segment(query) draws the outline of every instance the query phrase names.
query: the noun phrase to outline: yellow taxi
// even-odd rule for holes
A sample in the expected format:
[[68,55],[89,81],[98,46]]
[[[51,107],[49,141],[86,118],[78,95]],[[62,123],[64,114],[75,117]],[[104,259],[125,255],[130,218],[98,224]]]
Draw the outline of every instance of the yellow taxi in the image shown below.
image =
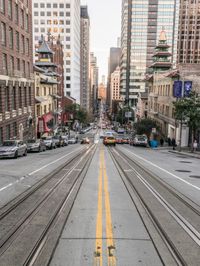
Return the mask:
[[104,137],[103,144],[104,142],[104,145],[108,146],[106,145],[111,145],[115,146],[116,145],[116,141],[115,137],[111,136],[107,136],[109,137]]

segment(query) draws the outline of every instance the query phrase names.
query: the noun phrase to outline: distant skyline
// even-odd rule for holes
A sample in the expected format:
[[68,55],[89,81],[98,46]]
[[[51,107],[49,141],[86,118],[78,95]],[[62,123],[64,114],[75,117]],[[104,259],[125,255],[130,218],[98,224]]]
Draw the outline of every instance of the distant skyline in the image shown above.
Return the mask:
[[119,36],[120,38],[121,32],[121,0],[81,0],[81,5],[87,5],[90,18],[90,26],[91,30],[90,41],[91,48],[89,49],[94,53],[97,58],[97,62],[99,69],[99,81],[100,83],[103,75],[107,77],[108,71],[108,63],[109,53],[110,47],[117,47],[117,40]]

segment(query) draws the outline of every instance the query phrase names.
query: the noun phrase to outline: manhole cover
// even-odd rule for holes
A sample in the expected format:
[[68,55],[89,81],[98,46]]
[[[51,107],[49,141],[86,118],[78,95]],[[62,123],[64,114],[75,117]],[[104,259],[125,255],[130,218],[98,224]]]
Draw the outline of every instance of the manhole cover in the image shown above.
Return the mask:
[[188,164],[193,162],[185,161],[180,161],[180,163],[188,163]]
[[176,170],[174,171],[186,173],[190,173],[192,171],[184,170]]
[[192,175],[189,177],[194,178],[200,178],[200,176],[196,175]]

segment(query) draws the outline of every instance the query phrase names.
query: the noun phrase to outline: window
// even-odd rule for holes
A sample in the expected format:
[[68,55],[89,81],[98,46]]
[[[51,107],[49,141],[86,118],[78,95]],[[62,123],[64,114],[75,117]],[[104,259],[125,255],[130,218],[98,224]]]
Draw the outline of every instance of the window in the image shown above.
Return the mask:
[[61,16],[64,16],[64,12],[59,12],[60,17]]
[[11,129],[10,125],[7,125],[6,128],[6,138],[8,141],[11,137]]
[[22,108],[22,89],[23,88],[19,87],[19,108]]
[[66,25],[70,25],[70,20],[66,20]]
[[51,4],[49,3],[47,3],[47,8],[51,8]]
[[0,11],[3,13],[5,13],[5,0],[0,0]]
[[70,41],[70,37],[68,37],[70,36],[66,37],[66,41]]
[[12,110],[16,110],[16,89],[14,86],[12,89],[12,98],[11,96],[12,104]]
[[46,87],[44,87],[44,96],[46,96]]
[[58,7],[57,3],[53,3],[53,8],[57,8]]
[[40,22],[41,25],[45,25],[45,20],[43,19],[41,19]]
[[2,144],[3,140],[3,129],[4,128],[0,127],[0,144]]
[[10,74],[13,75],[14,73],[14,57],[12,56],[10,56]]
[[9,111],[9,87],[5,87],[5,111]]
[[18,8],[18,4],[15,4],[15,21],[17,25],[19,22],[19,17]]
[[40,105],[37,105],[37,117],[41,116],[40,115]]
[[57,17],[58,16],[58,12],[54,11],[53,14],[53,16]]
[[16,48],[19,53],[19,49],[20,45],[19,42],[20,44],[19,37],[19,33],[20,32],[16,31]]
[[29,55],[29,39],[27,37],[26,42],[26,54]]
[[25,30],[28,31],[29,27],[29,17],[27,13],[26,15],[26,19],[25,26]]
[[13,125],[13,137],[17,137],[17,122],[14,122]]
[[64,20],[60,20],[59,23],[60,25],[64,25]]
[[51,20],[47,20],[47,24],[50,25],[51,25]]
[[40,3],[40,8],[45,8],[45,4],[44,3]]
[[70,84],[68,84],[67,83],[66,88],[70,88]]
[[4,64],[2,64],[3,68],[3,72],[6,76],[8,74],[7,61],[7,55],[5,54],[3,54],[3,59],[2,57],[3,61],[2,63]]
[[2,22],[1,23],[1,43],[2,45],[6,45],[6,24]]
[[64,4],[60,4],[60,6],[59,4],[60,8],[64,8]]
[[23,71],[24,77],[26,73],[25,62],[23,59]]
[[46,105],[44,105],[44,113],[48,112],[47,111]]
[[17,70],[20,71],[20,60],[21,59],[17,58]]
[[30,77],[30,64],[31,63],[27,62],[27,67],[28,77]]
[[24,87],[24,106],[27,106],[27,89],[28,88]]
[[13,48],[13,30],[10,26],[9,28],[9,45],[12,50]]
[[69,17],[70,17],[70,12],[66,12],[66,16]]
[[40,14],[40,16],[45,16],[45,12],[41,11]]
[[51,16],[51,12],[47,12],[47,16]]
[[25,54],[25,39],[23,35],[21,35],[22,51],[22,53]]
[[38,16],[38,12],[35,11],[34,14],[34,16]]
[[8,15],[11,20],[12,18],[12,0],[8,0]]
[[66,8],[70,8],[70,4],[66,4]]
[[32,90],[30,86],[29,88],[29,106],[33,105],[32,104]]
[[21,20],[21,25],[20,25],[23,29],[24,27],[24,10],[22,8],[20,12]]
[[38,8],[38,3],[34,3],[34,8]]

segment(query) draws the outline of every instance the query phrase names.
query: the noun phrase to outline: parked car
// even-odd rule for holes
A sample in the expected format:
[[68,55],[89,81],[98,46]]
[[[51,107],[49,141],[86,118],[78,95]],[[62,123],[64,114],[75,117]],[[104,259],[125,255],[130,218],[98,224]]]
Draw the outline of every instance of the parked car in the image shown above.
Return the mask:
[[43,140],[45,144],[47,149],[53,149],[54,148],[55,150],[56,146],[55,141],[52,136],[48,136],[46,137],[42,137],[42,141]]
[[1,146],[0,147],[0,158],[18,158],[18,156],[26,156],[27,154],[27,146],[23,141],[19,140],[5,140]]
[[148,141],[147,136],[145,135],[135,135],[135,137],[133,139],[133,145],[136,146],[140,146],[147,147]]
[[56,135],[52,137],[54,138],[53,139],[55,142],[56,147],[64,147],[64,142],[61,136],[62,135]]
[[81,144],[90,144],[90,142],[89,138],[84,138],[81,140]]
[[68,140],[68,144],[76,144],[77,142],[76,138],[74,137],[73,137]]
[[103,141],[104,145],[107,145],[105,146],[110,145],[116,146],[114,145],[116,145],[116,141],[115,137],[111,136],[107,137],[105,137]]
[[46,146],[43,140],[41,139],[30,139],[32,140],[28,140],[27,143],[27,150],[28,152],[32,152],[37,151],[37,152],[46,151]]
[[62,135],[61,137],[63,141],[64,145],[64,146],[68,146],[68,136],[66,135]]
[[117,136],[116,139],[116,144],[123,144],[124,142],[123,141],[123,137],[119,136]]

